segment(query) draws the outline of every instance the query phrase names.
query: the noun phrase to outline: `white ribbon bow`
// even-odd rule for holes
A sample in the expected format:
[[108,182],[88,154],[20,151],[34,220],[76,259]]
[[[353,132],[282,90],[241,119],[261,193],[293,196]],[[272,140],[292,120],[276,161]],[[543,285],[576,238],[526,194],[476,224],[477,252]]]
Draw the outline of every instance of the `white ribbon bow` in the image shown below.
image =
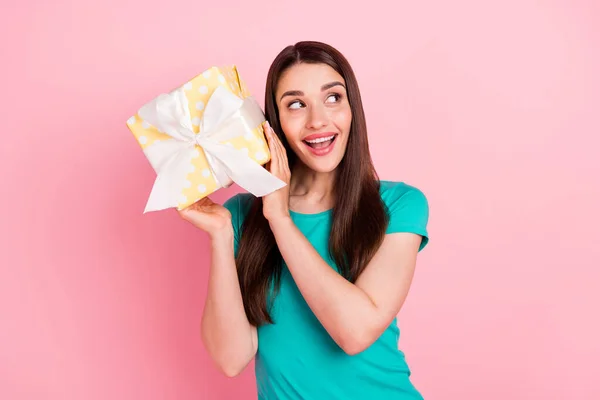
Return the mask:
[[198,156],[196,145],[201,146],[207,158],[211,172],[220,187],[228,187],[234,182],[257,197],[261,197],[287,185],[272,174],[242,151],[220,143],[232,138],[249,134],[264,121],[264,115],[260,107],[252,97],[241,99],[220,85],[212,94],[206,106],[198,135],[194,133],[187,97],[182,86],[168,94],[162,94],[142,107],[138,113],[141,118],[172,138],[158,141],[147,147],[144,152],[155,171],[157,176],[144,212],[155,211],[177,206],[181,199],[183,189],[191,183],[185,178],[193,170],[192,159]]

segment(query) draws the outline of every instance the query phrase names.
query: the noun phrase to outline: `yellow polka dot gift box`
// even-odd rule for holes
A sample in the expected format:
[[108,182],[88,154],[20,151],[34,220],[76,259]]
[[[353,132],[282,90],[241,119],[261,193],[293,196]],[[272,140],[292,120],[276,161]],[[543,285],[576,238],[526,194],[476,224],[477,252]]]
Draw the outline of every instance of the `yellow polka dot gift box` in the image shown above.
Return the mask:
[[262,127],[265,118],[261,108],[248,91],[235,65],[226,67],[213,67],[203,72],[181,86],[167,93],[162,93],[140,108],[137,114],[128,119],[127,124],[157,175],[145,208],[144,213],[172,208],[183,209],[221,188],[230,187],[234,182],[256,196],[261,197],[286,185],[263,167],[271,158]]

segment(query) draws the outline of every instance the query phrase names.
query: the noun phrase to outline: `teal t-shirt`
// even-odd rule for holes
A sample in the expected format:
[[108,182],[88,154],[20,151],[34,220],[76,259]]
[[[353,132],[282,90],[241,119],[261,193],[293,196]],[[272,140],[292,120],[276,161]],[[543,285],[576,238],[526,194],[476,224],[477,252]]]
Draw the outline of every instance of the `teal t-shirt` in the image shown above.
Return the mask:
[[[423,398],[409,379],[411,373],[402,351],[398,349],[399,331],[396,318],[375,342],[361,353],[351,356],[345,353],[332,339],[309,308],[284,263],[280,290],[273,303],[271,314],[275,323],[258,327],[258,348],[255,360],[255,370],[259,400],[355,400],[398,400]],[[380,193],[390,213],[390,221],[386,233],[403,232],[412,232],[422,236],[420,252],[428,242],[427,226],[429,215],[428,201],[423,193],[415,187],[402,182],[381,181]],[[328,255],[328,243],[331,226],[331,210],[314,214],[291,213],[292,220],[327,263],[337,270],[335,263]],[[252,194],[237,194],[225,202],[225,206],[231,211],[235,234],[235,252],[237,253],[241,225],[252,200]]]

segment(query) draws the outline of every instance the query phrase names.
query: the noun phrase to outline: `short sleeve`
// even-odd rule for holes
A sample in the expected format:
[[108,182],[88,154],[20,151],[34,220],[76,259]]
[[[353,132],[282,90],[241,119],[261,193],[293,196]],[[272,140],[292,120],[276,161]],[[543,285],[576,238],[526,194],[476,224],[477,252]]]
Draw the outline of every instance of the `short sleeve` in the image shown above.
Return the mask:
[[420,252],[429,242],[429,236],[427,227],[429,218],[429,206],[427,198],[422,191],[415,187],[404,184],[398,184],[388,189],[384,200],[388,208],[390,218],[386,233],[389,234],[399,232],[411,232],[422,236],[422,240],[419,249]]
[[242,225],[246,215],[251,205],[253,196],[245,193],[239,193],[226,200],[223,205],[231,213],[232,225],[234,233],[234,253],[237,257],[237,253],[241,235]]
[[230,198],[224,202],[223,206],[228,209],[231,214],[232,225],[234,234],[234,254],[238,255],[237,254],[239,243],[239,237],[241,228],[240,219],[240,202],[239,195],[235,195]]

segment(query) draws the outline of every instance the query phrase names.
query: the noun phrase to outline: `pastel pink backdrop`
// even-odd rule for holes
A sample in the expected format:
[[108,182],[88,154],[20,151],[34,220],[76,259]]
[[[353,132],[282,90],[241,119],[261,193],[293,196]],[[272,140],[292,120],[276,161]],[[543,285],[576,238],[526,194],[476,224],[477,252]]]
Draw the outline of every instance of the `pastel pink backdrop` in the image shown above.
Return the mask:
[[[413,372],[412,379],[427,399],[600,399],[598,378],[600,279],[599,223],[600,185],[599,149],[600,67],[600,8],[595,1],[447,1],[396,2],[372,1],[351,6],[349,2],[225,1],[26,1],[4,4],[0,24],[2,59],[2,140],[1,144],[0,399],[133,399],[255,399],[253,363],[241,376],[230,380],[216,372],[199,338],[199,326],[206,288],[208,252],[207,239],[171,211],[141,215],[155,176],[124,122],[148,99],[213,65],[235,63],[261,103],[268,64],[285,45],[304,39],[323,40],[339,48],[351,61],[359,80],[368,119],[372,152],[381,178],[403,180],[422,189],[429,198],[431,245],[420,255],[414,286],[400,315],[401,343]],[[214,198],[220,202],[240,189],[221,190]]]

